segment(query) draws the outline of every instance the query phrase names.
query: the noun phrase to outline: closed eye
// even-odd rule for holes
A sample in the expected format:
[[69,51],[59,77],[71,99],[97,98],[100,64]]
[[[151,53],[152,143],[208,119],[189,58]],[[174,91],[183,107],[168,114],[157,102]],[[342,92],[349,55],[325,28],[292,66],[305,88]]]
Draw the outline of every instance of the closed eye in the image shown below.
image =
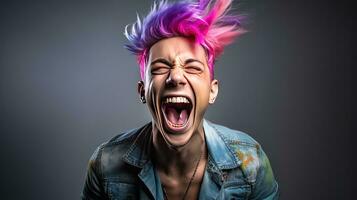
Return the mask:
[[187,73],[194,74],[199,74],[203,72],[204,70],[204,66],[203,62],[200,62],[202,61],[196,59],[190,58],[185,61],[185,70]]
[[151,74],[155,75],[159,75],[164,74],[169,72],[172,65],[168,60],[161,58],[159,58],[155,60],[151,63]]
[[192,65],[188,65],[190,66],[186,66],[185,69],[186,72],[192,74],[199,74],[203,72],[203,68],[200,66]]
[[158,65],[156,66],[152,66],[151,69],[151,74],[156,75],[160,75],[168,73],[170,71],[170,67],[168,66],[162,65]]

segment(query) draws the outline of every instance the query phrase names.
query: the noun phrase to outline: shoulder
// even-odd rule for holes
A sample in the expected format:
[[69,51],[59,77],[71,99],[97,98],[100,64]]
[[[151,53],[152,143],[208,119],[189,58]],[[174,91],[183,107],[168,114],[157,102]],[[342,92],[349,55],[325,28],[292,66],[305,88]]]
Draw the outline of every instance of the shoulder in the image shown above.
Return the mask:
[[119,168],[124,167],[125,163],[123,162],[122,158],[127,152],[138,136],[142,131],[144,129],[148,126],[148,124],[144,125],[144,126],[123,132],[115,136],[114,137],[98,146],[92,155],[89,161],[90,165],[94,165],[97,170],[101,172],[102,176],[106,176],[106,174],[110,174]]
[[[116,155],[116,154],[122,152],[119,150],[122,150],[127,149],[128,146],[130,146],[132,142],[133,142],[140,131],[138,130],[141,128],[136,128],[131,130],[123,132],[119,134],[118,134],[109,140],[103,143],[97,147],[93,154],[91,158],[91,160],[101,160],[104,156],[106,157]],[[118,150],[120,151],[112,151],[114,150]]]
[[243,132],[235,130],[219,125],[210,123],[211,125],[216,131],[219,136],[223,139],[230,150],[235,156],[239,163],[240,168],[242,171],[246,180],[253,186],[252,195],[251,194],[252,199],[277,199],[279,195],[278,189],[278,185],[276,181],[268,158],[259,143],[249,135]]
[[127,152],[129,147],[133,144],[137,137],[147,125],[143,126],[143,127],[124,132],[114,137],[108,141],[101,144],[96,149],[89,160],[86,176],[86,179],[82,194],[82,199],[107,199],[108,189],[107,185],[113,183],[112,180],[119,180],[126,183],[130,183],[135,182],[134,176],[135,170],[130,166],[123,161],[122,156]]
[[251,183],[255,182],[259,171],[262,166],[264,157],[265,156],[262,152],[262,148],[260,144],[253,138],[248,134],[241,131],[232,129],[221,125],[210,123],[210,125],[214,128],[217,133],[223,140],[226,144],[228,148],[233,154],[238,162],[240,167],[245,175],[246,179]]
[[210,124],[221,137],[230,144],[237,144],[254,147],[255,148],[259,148],[259,143],[248,134],[244,132],[237,130],[232,129],[218,124],[210,123]]

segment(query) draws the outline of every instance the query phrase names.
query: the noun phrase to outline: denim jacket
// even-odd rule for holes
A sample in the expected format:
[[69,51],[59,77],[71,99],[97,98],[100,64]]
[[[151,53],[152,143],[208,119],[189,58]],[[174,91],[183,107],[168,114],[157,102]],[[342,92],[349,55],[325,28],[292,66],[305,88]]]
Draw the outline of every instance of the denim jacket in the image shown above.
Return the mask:
[[[257,142],[245,133],[214,124],[204,119],[203,123],[206,143],[208,151],[208,159],[199,195],[199,200],[228,199],[244,199],[269,200],[278,199],[278,186],[276,182],[268,159],[261,147]],[[150,150],[152,141],[151,134],[151,122],[142,127],[126,132],[115,137],[109,141],[99,146],[90,159],[85,183],[82,195],[82,199],[112,199],[116,200],[137,199],[156,199],[160,200],[164,199],[160,179],[150,158]]]

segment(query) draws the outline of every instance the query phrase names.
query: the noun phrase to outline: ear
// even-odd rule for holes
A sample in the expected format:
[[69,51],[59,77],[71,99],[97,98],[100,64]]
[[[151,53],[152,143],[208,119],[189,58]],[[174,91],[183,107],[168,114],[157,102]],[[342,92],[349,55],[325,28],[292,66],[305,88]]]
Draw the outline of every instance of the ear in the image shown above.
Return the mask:
[[145,97],[145,89],[144,82],[143,81],[139,81],[137,85],[137,91],[140,97]]
[[217,97],[219,88],[219,84],[218,80],[215,79],[211,81],[210,94],[209,100],[209,104],[213,104],[215,101]]

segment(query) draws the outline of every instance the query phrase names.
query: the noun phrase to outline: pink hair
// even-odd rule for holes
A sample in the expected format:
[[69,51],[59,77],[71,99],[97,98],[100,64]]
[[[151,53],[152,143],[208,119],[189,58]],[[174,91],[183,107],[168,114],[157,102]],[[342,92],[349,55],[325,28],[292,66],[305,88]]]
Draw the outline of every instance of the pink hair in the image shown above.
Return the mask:
[[128,30],[128,25],[125,29],[125,35],[131,43],[125,47],[136,55],[140,69],[141,80],[145,78],[145,68],[148,57],[148,53],[152,45],[161,39],[179,36],[194,38],[195,41],[203,46],[206,50],[208,58],[208,64],[212,80],[214,76],[214,63],[217,57],[222,53],[225,46],[233,42],[233,39],[245,32],[241,27],[241,23],[242,17],[235,15],[228,15],[231,6],[232,0],[200,0],[197,2],[184,1],[172,3],[169,3],[165,0],[161,0],[158,4],[154,4],[149,14],[142,20],[138,16],[136,21],[131,27],[131,31]]

